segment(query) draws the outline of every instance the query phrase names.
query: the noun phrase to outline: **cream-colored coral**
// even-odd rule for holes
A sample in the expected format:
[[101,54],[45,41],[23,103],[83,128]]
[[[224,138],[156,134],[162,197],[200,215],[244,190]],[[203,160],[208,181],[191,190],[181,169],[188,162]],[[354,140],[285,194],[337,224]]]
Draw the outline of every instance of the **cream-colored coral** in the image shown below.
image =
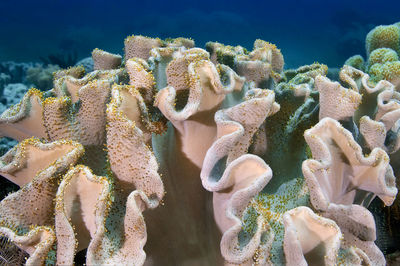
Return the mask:
[[284,65],[284,61],[283,56],[280,50],[276,46],[276,45],[270,43],[263,40],[257,39],[254,43],[254,49],[251,53],[250,51],[249,57],[253,60],[259,60],[265,62],[269,62],[271,65],[272,70],[279,73],[283,70]]
[[[213,123],[213,114],[220,106],[228,93],[241,90],[244,80],[229,68],[221,66],[218,70],[209,60],[203,60],[208,58],[208,54],[203,50],[198,49],[185,51],[169,64],[166,71],[168,84],[169,86],[160,91],[157,95],[154,103],[171,122],[181,135],[182,149],[189,159],[199,167],[201,167],[203,159],[207,150],[210,146],[216,135],[216,128],[209,125]],[[200,133],[204,141],[201,143],[194,143],[190,140]],[[227,77],[227,81],[223,81],[219,73],[223,73]]]
[[[99,177],[92,174],[89,168],[79,165],[68,171],[61,182],[56,195],[55,218],[55,227],[57,238],[57,263],[63,265],[73,264],[73,261],[75,253],[87,247],[91,239],[101,232],[101,227],[104,226],[104,217],[97,217],[103,214],[101,210],[105,209],[105,206],[110,205],[112,191],[110,181],[103,177]],[[89,250],[88,255],[91,255]]]
[[258,227],[257,231],[252,239],[246,246],[239,249],[238,235],[242,228],[240,220],[246,207],[253,196],[257,194],[268,182],[272,175],[271,169],[257,156],[245,155],[250,144],[252,137],[266,116],[271,115],[279,110],[279,106],[274,100],[274,93],[270,91],[255,90],[248,93],[248,100],[243,103],[228,109],[217,112],[216,119],[218,134],[218,138],[210,148],[206,155],[201,174],[203,186],[208,190],[213,192],[214,217],[219,228],[223,234],[221,242],[221,253],[229,263],[241,263],[248,262],[260,245],[260,236],[264,233],[262,217],[257,220]]
[[361,206],[368,206],[376,194],[386,205],[391,205],[396,197],[397,191],[395,180],[388,156],[381,148],[375,148],[367,158],[362,153],[361,147],[355,142],[350,132],[342,127],[338,122],[330,118],[325,118],[311,129],[306,131],[304,136],[312,152],[313,159],[305,160],[302,167],[304,176],[310,190],[310,199],[313,207],[322,212],[323,216],[332,219],[346,232],[344,240],[355,245],[366,253],[374,265],[383,265],[385,260],[383,255],[373,243],[376,239],[374,219],[369,211]]
[[165,40],[167,41],[167,46],[170,47],[184,47],[189,49],[194,47],[195,45],[194,40],[180,37],[176,38],[170,39]]
[[0,234],[5,237],[6,237],[13,243],[29,254],[29,258],[25,260],[26,265],[44,265],[49,252],[56,241],[56,236],[54,231],[51,227],[41,226],[36,227],[30,230],[26,233],[21,235],[15,232],[7,227],[0,226]]
[[242,47],[238,46],[234,47],[230,46],[226,46],[218,43],[207,42],[206,47],[210,50],[212,62],[216,62],[230,66],[240,75],[245,77],[247,81],[253,81],[257,87],[267,88],[272,81],[279,81],[281,77],[279,74],[283,69],[284,63],[283,57],[280,50],[275,45],[262,40],[256,40],[254,43],[254,49],[249,53]]
[[153,99],[155,92],[155,79],[150,70],[149,66],[145,60],[138,58],[134,58],[126,61],[126,70],[129,75],[129,84],[135,88],[141,91],[141,94],[145,97],[146,102],[151,103]]
[[[47,166],[53,165],[55,167],[62,162],[57,161],[53,158],[64,158],[63,160],[69,160],[68,162],[64,162],[64,164],[69,164],[74,162],[83,152],[83,147],[77,143],[66,141],[60,141],[50,144],[43,144],[38,139],[30,138],[22,141],[14,148],[1,157],[0,168],[2,175],[9,179],[9,180],[22,187],[32,181],[32,178],[41,173]],[[69,155],[67,159],[63,157]],[[53,168],[52,171],[56,171]]]
[[59,141],[48,144],[45,144],[36,139],[26,139],[13,149],[1,158],[1,166],[0,170],[1,174],[21,185],[22,189],[10,195],[1,201],[0,218],[0,231],[3,233],[17,245],[29,253],[30,257],[27,261],[27,265],[32,265],[43,264],[55,241],[54,223],[53,221],[54,199],[57,191],[58,183],[63,175],[71,165],[75,164],[84,151],[82,146],[78,143],[69,141]]
[[119,72],[111,71],[109,75],[98,71],[88,75],[81,79],[76,79],[69,76],[60,77],[56,82],[61,84],[54,91],[60,97],[53,97],[45,98],[42,93],[36,90],[32,89],[25,95],[21,103],[5,111],[0,119],[0,131],[2,135],[14,138],[20,140],[34,136],[47,139],[51,141],[59,139],[67,138],[79,141],[85,145],[101,145],[105,140],[105,114],[106,104],[110,96],[112,82],[116,82],[118,79]]
[[334,265],[336,262],[336,258],[339,251],[342,234],[339,228],[334,221],[321,217],[316,214],[308,207],[298,207],[285,213],[283,219],[285,226],[284,247],[285,257],[287,265]]
[[[143,248],[146,241],[146,231],[142,213],[145,208],[155,208],[160,202],[164,194],[163,185],[157,171],[158,166],[155,158],[148,146],[151,135],[150,130],[155,130],[147,112],[147,108],[140,93],[131,86],[119,86],[114,84],[122,79],[125,72],[121,70],[95,71],[83,77],[78,75],[70,76],[76,72],[74,70],[56,73],[56,88],[50,93],[59,97],[46,97],[36,90],[31,90],[18,106],[9,109],[3,114],[2,129],[3,134],[23,140],[16,148],[5,155],[2,163],[3,175],[15,182],[26,187],[2,201],[2,224],[6,228],[16,228],[24,230],[38,226],[54,226],[58,244],[56,260],[58,264],[72,264],[77,250],[81,250],[88,247],[87,263],[142,264],[146,258]],[[63,151],[71,141],[58,139],[73,139],[79,141],[80,160],[91,167],[81,166],[73,169],[64,177],[65,171],[77,161],[77,155],[67,163]],[[46,196],[42,200],[28,201],[31,205],[36,203],[42,206],[32,206],[33,214],[25,218],[21,216],[17,217],[11,209],[38,195],[36,190],[45,190]],[[51,144],[36,144],[35,140],[25,138],[35,135],[48,141],[59,140]],[[122,232],[119,223],[109,223],[118,220],[116,217],[125,217],[125,226]],[[50,228],[53,233],[53,241],[46,250],[41,252],[48,256],[52,251],[54,240],[54,229]],[[105,177],[95,177],[90,170],[107,175]],[[102,190],[103,199],[97,200],[96,191]],[[123,249],[114,245],[117,241],[125,244]],[[140,168],[135,167],[129,161],[142,164]],[[57,191],[57,207],[52,203]],[[95,184],[99,179],[103,183],[102,188]],[[13,234],[7,234],[10,240],[17,239]],[[38,258],[32,257],[28,264],[36,262]],[[127,101],[137,101],[131,106]],[[127,151],[121,155],[121,147]],[[106,110],[111,97],[108,114]],[[103,211],[95,214],[95,209]],[[53,210],[56,214],[55,225]],[[81,144],[85,146],[85,154]],[[45,151],[34,148],[37,146]],[[46,258],[40,258],[41,263]],[[81,210],[76,209],[78,204]],[[132,255],[134,248],[136,253]]]
[[344,66],[340,73],[341,79],[354,90],[362,94],[362,101],[359,107],[354,113],[353,119],[359,126],[361,135],[362,134],[367,146],[371,150],[376,147],[379,147],[391,154],[395,153],[399,148],[399,137],[396,133],[399,125],[399,106],[398,102],[400,98],[399,93],[395,91],[395,87],[390,81],[382,80],[377,83],[373,82],[369,75],[361,71],[348,66]]
[[[313,160],[306,160],[303,164],[303,172],[311,190],[311,201],[314,207],[321,210],[326,210],[330,203],[343,204],[351,204],[354,202],[357,188],[366,191],[371,192],[378,196],[388,205],[392,203],[397,193],[395,185],[394,177],[390,175],[389,156],[381,149],[375,148],[367,158],[362,154],[361,147],[354,140],[350,132],[342,127],[338,122],[330,118],[325,118],[318,123],[315,127],[305,132],[305,138],[313,154]],[[364,197],[357,199],[357,203],[363,203],[368,204],[369,199],[366,194]],[[349,172],[353,173],[350,175],[346,174]]]
[[320,95],[320,107],[319,118],[329,117],[333,118],[337,120],[347,120],[353,116],[355,111],[358,107],[361,102],[361,95],[356,91],[342,87],[338,82],[331,82],[328,78],[321,76],[317,76],[315,79],[315,89],[319,91]]
[[[390,205],[397,193],[387,151],[393,159],[400,145],[397,134],[399,127],[399,95],[389,81],[374,82],[361,71],[346,65],[340,72],[341,84],[326,79],[327,67],[318,63],[283,72],[283,55],[275,46],[262,40],[255,40],[253,51],[247,52],[242,46],[232,47],[210,42],[206,49],[194,48],[194,41],[182,38],[161,40],[132,35],[125,40],[125,59],[121,69],[96,70],[84,76],[81,67],[55,72],[54,89],[45,94],[31,90],[18,106],[8,109],[0,118],[0,133],[23,141],[4,157],[0,167],[8,178],[25,187],[1,201],[0,232],[17,245],[31,254],[27,264],[45,263],[73,264],[76,252],[87,248],[86,264],[136,265],[183,264],[191,265],[272,264],[360,264],[382,265],[385,258],[375,244],[376,234],[373,217],[365,208],[376,195]],[[119,59],[97,49],[94,54],[102,68],[117,64],[102,61]],[[58,142],[28,146],[35,141],[25,139],[36,134],[44,142]],[[29,206],[33,212],[21,213],[22,205]],[[371,59],[387,60],[376,52]],[[361,149],[372,150],[367,157]],[[306,207],[313,207],[320,217]]]
[[20,103],[7,109],[0,117],[0,137],[8,136],[20,141],[21,140],[35,136],[39,138],[46,138],[46,131],[43,120],[43,116],[42,107],[43,109],[42,100],[43,94],[38,90],[34,89],[30,89],[24,96]]
[[124,48],[125,54],[125,60],[136,57],[147,60],[148,59],[150,55],[149,53],[151,49],[157,47],[161,47],[162,45],[162,41],[158,38],[155,39],[138,35],[136,36],[132,35],[127,37],[124,42],[125,46]]
[[145,60],[149,60],[151,49],[159,47],[170,47],[172,48],[177,47],[194,48],[194,41],[190,39],[182,38],[169,38],[164,41],[158,38],[152,38],[139,35],[133,35],[127,37],[124,42],[125,46],[124,48],[125,52],[125,60],[133,58],[140,58]]
[[394,133],[398,131],[400,118],[400,106],[398,102],[400,98],[400,94],[391,88],[379,93],[377,101],[377,109],[374,120],[367,116],[363,116],[360,121],[360,131],[365,139],[369,148],[372,149],[376,147],[380,147],[389,153],[394,153],[398,151],[400,147],[400,138]]
[[122,61],[122,57],[119,55],[114,54],[95,48],[92,52],[92,57],[94,64],[94,70],[106,70],[115,69],[119,67],[120,66]]

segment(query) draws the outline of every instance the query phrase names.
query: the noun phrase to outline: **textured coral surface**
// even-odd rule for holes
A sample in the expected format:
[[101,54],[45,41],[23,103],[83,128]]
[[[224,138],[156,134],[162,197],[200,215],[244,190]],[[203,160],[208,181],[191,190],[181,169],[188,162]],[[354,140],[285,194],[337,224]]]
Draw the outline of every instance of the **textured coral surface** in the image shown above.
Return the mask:
[[16,139],[19,143],[0,158],[0,174],[21,188],[0,201],[0,219],[1,253],[13,253],[8,262],[25,261],[27,265],[71,265],[77,262],[77,254],[85,254],[86,265],[386,265],[385,255],[376,244],[377,230],[374,217],[368,208],[376,196],[386,207],[397,202],[396,178],[399,174],[400,112],[399,75],[396,69],[400,48],[398,24],[375,28],[367,37],[368,63],[359,56],[351,57],[340,71],[338,81],[327,78],[327,65],[316,63],[284,71],[284,60],[280,50],[274,45],[262,40],[256,40],[252,51],[209,41],[205,49],[196,48],[193,40],[181,38],[161,40],[140,36],[130,36],[125,39],[124,57],[97,49],[92,52],[94,70],[88,73],[81,67],[58,70],[53,75],[53,88],[45,93],[32,88],[23,97],[20,102],[6,109],[0,117],[0,136]]

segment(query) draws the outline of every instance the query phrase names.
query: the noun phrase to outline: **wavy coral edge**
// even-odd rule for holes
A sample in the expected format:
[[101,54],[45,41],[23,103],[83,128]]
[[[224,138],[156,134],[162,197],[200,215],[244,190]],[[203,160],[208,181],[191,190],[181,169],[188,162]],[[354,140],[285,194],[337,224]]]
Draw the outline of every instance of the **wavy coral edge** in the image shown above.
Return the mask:
[[[188,68],[189,78],[193,81],[192,85],[189,89],[189,97],[185,107],[181,110],[176,112],[175,105],[177,91],[173,86],[168,86],[157,93],[154,104],[155,106],[159,107],[163,114],[171,121],[182,121],[186,120],[201,109],[201,105],[204,101],[205,89],[203,85],[202,85],[204,77],[202,78],[198,76],[200,71],[208,72],[200,69],[207,68],[211,71],[211,75],[209,77],[213,93],[220,96],[212,100],[215,101],[214,105],[222,102],[224,95],[238,89],[243,83],[243,79],[238,76],[230,69],[226,69],[230,80],[229,85],[225,86],[220,81],[218,72],[213,63],[206,60],[200,60],[195,62],[190,63]],[[210,106],[211,109],[215,106]]]
[[6,236],[9,239],[17,246],[23,250],[27,251],[30,255],[25,262],[27,266],[44,265],[48,254],[56,240],[56,236],[54,231],[52,228],[45,226],[37,226],[32,229],[27,233],[23,235],[19,235],[11,229],[3,227],[0,227],[0,235]]
[[[261,235],[268,230],[261,216],[256,219],[256,231],[249,242],[244,247],[240,246],[238,235],[242,228],[242,223],[241,219],[244,211],[253,197],[262,190],[272,177],[272,171],[262,159],[255,155],[245,154],[253,135],[268,115],[272,114],[279,110],[279,106],[274,102],[275,94],[256,89],[248,92],[246,102],[225,110],[221,110],[215,115],[218,131],[218,138],[208,150],[202,167],[201,176],[203,186],[208,190],[214,192],[214,208],[215,220],[223,234],[220,245],[223,257],[230,263],[242,263],[249,262],[259,249],[265,251],[271,243],[261,246]],[[247,119],[242,116],[242,112],[251,115]],[[220,204],[215,204],[221,200]]]
[[319,188],[319,184],[314,174],[315,171],[323,169],[327,171],[332,164],[332,160],[328,146],[315,132],[327,126],[336,129],[336,132],[344,137],[349,147],[353,148],[356,158],[361,164],[373,166],[375,164],[380,162],[384,164],[376,181],[378,186],[378,188],[374,191],[370,191],[376,194],[384,201],[386,205],[390,205],[394,200],[397,193],[397,190],[392,179],[387,180],[387,167],[389,167],[389,158],[385,151],[379,148],[374,148],[367,158],[362,154],[362,150],[358,143],[354,139],[351,133],[342,127],[339,122],[331,118],[324,118],[315,126],[311,129],[305,131],[304,136],[311,149],[319,150],[318,156],[313,159],[309,159],[303,162],[302,169],[307,182],[310,189],[311,200],[314,207],[320,210],[326,210],[329,204],[329,200],[325,196],[323,192]]

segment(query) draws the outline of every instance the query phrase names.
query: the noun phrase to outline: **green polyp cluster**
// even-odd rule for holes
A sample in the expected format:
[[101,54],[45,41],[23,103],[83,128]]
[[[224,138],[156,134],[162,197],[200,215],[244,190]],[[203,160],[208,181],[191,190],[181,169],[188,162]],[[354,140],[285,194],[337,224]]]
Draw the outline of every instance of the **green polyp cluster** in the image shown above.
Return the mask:
[[[282,81],[274,89],[276,102],[280,104],[280,110],[275,114],[267,118],[263,125],[267,139],[267,152],[261,156],[272,169],[273,176],[264,189],[250,203],[243,216],[243,229],[239,236],[240,243],[245,245],[257,230],[257,218],[262,215],[267,231],[263,234],[268,235],[269,230],[273,230],[274,238],[269,259],[275,264],[279,265],[284,262],[283,243],[284,232],[283,213],[299,206],[311,206],[308,189],[303,176],[301,167],[303,161],[311,157],[311,152],[303,136],[305,130],[315,125],[318,121],[319,105],[318,92],[310,89],[314,86],[314,77],[319,74],[325,75],[327,68],[316,64],[295,70],[290,70],[284,73]],[[296,85],[308,85],[310,90],[308,95],[296,96]],[[267,242],[270,238],[264,237],[262,241]]]
[[369,73],[371,76],[371,81],[373,81],[375,83],[379,82],[379,81],[384,79],[383,71],[383,67],[382,64],[375,64],[370,68]]
[[375,83],[379,82],[381,80],[386,80],[391,81],[395,79],[400,76],[400,63],[398,54],[393,49],[387,48],[379,48],[371,52],[368,63],[370,68],[368,70],[371,77],[371,81]]
[[47,254],[45,261],[45,265],[48,266],[55,265],[56,263],[56,254],[57,244],[55,243]]
[[392,62],[400,60],[396,52],[396,51],[393,50],[389,48],[380,48],[373,51],[372,52],[369,57],[369,62],[370,66],[372,66],[377,63],[382,64],[389,62]]
[[232,53],[225,52],[220,50],[217,50],[216,54],[217,56],[217,61],[222,64],[226,65],[232,68],[234,67],[235,61],[235,57],[236,55]]
[[305,65],[300,67],[296,69],[291,69],[284,71],[279,84],[281,85],[286,83],[290,85],[298,85],[306,83],[312,85],[313,85],[314,80],[313,79],[318,75],[324,75],[324,77],[327,73],[328,68],[326,65],[318,63],[314,63],[310,65]]
[[258,228],[257,221],[258,216],[260,215],[252,205],[250,205],[245,211],[242,218],[243,222],[242,229],[239,233],[238,235],[240,247],[241,248],[245,247],[249,242],[256,232]]
[[[251,202],[243,216],[243,228],[239,235],[239,238],[241,245],[245,246],[254,234],[257,229],[257,220],[258,216],[262,216],[265,224],[264,227],[268,230],[263,234],[268,235],[269,230],[273,230],[274,238],[271,249],[269,253],[270,255],[269,259],[275,264],[278,265],[284,261],[283,244],[284,233],[283,214],[288,211],[299,206],[310,206],[309,194],[307,186],[303,177],[299,177],[291,180],[280,187],[274,194],[262,193],[258,194]],[[270,239],[267,237],[261,237],[261,244],[264,244]]]
[[394,50],[398,53],[400,53],[400,30],[399,23],[385,26],[378,26],[369,32],[366,38],[366,48],[367,54],[369,54],[376,49],[381,48],[390,48]]
[[205,47],[208,52],[212,55],[215,54],[216,56],[216,60],[219,64],[223,64],[228,66],[233,69],[235,68],[235,63],[237,56],[241,56],[249,54],[248,53],[248,51],[244,48],[240,46],[236,46],[236,47],[228,45],[224,45],[219,43],[213,42],[208,42]]
[[[281,110],[274,115],[268,118],[266,122],[266,133],[268,140],[268,151],[262,157],[266,163],[270,166],[273,172],[273,178],[266,187],[262,190],[267,193],[273,193],[284,183],[301,174],[301,162],[307,158],[305,152],[306,143],[303,137],[304,131],[318,122],[317,101],[311,98],[304,101],[303,97],[295,97],[293,90],[285,90],[276,94],[276,101],[281,105]],[[285,167],[290,164],[292,167]]]
[[189,98],[190,90],[188,89],[184,90],[178,90],[176,93],[175,109],[178,111],[179,111],[183,110],[187,103]]
[[362,71],[365,71],[365,63],[364,58],[360,55],[355,55],[349,58],[345,61],[344,65],[348,65]]
[[393,62],[388,62],[383,64],[377,63],[371,66],[369,73],[371,77],[371,81],[375,83],[379,82],[381,80],[387,80],[392,82],[393,81],[400,78],[400,61],[397,61]]
[[[273,177],[263,191],[265,193],[273,193],[284,183],[292,179],[302,175],[301,168],[302,161],[307,160],[306,148],[307,146],[303,136],[304,131],[314,125],[318,122],[318,92],[314,91],[310,91],[309,96],[296,96],[294,86],[302,83],[310,85],[313,84],[313,79],[305,72],[301,72],[291,77],[286,75],[287,82],[280,82],[274,90],[276,102],[280,104],[280,110],[275,114],[267,118],[265,122],[265,129],[268,145],[267,152],[261,156],[264,160],[271,168],[273,172]],[[314,67],[309,69],[314,72]],[[286,165],[291,165],[291,167],[286,167]]]
[[221,83],[225,86],[228,86],[230,84],[230,80],[231,81],[229,76],[226,70],[219,64],[218,66],[217,64],[217,69]]
[[354,55],[345,61],[344,65],[348,65],[367,73],[370,75],[370,81],[373,86],[381,80],[386,80],[393,83],[397,87],[400,81],[400,63],[399,59],[400,55],[400,22],[394,24],[385,26],[377,26],[368,33],[365,43],[366,47],[367,59],[366,63],[361,55]]
[[307,159],[306,144],[303,136],[303,132],[318,122],[318,99],[309,98],[304,101],[304,97],[298,97],[294,96],[294,91],[287,88],[282,89],[287,85],[281,87],[282,90],[276,92],[276,101],[281,105],[281,110],[267,119],[265,128],[267,137],[268,148],[266,154],[262,156],[264,160],[271,168],[273,173],[273,177],[264,189],[255,199],[254,204],[256,204],[258,212],[265,217],[275,234],[273,247],[270,252],[271,256],[271,260],[277,263],[284,261],[282,245],[284,231],[284,227],[282,221],[282,216],[284,212],[299,206],[309,205],[308,200],[299,197],[299,191],[305,181],[302,175],[301,166],[302,162]]

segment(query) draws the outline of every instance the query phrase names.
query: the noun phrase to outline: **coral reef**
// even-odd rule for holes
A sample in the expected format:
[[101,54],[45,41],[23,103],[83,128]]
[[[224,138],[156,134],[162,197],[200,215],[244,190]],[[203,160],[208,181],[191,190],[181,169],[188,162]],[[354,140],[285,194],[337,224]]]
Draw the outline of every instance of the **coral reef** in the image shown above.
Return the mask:
[[[257,39],[252,50],[215,43],[208,43],[205,50],[195,47],[192,40],[182,38],[161,40],[135,35],[125,39],[125,58],[97,49],[92,52],[94,70],[85,74],[83,66],[56,71],[52,89],[44,93],[36,89],[30,89],[19,103],[5,110],[0,117],[0,135],[20,141],[0,159],[0,174],[22,188],[0,201],[0,234],[6,240],[29,254],[26,263],[30,265],[48,264],[72,265],[77,253],[86,250],[86,264],[91,265],[254,265],[385,265],[385,256],[376,244],[376,228],[373,216],[367,208],[375,196],[388,206],[396,200],[400,142],[399,127],[400,111],[400,96],[391,80],[379,80],[348,64],[337,73],[340,83],[328,79],[328,66],[318,63],[284,71],[284,58],[276,45]],[[391,51],[378,52],[381,33],[371,34],[369,63],[385,64],[397,59]],[[354,57],[349,64],[370,69],[359,57]]]
[[9,83],[26,83],[26,73],[29,68],[41,66],[40,65],[39,63],[19,63],[11,61],[7,61],[9,62],[1,62],[0,65],[0,73],[2,73],[9,76],[10,78]]
[[115,55],[102,50],[101,50],[97,48],[92,52],[93,63],[94,67],[93,65],[94,70],[105,70],[118,68],[121,64],[122,57],[119,55]]
[[[0,113],[4,112],[10,106],[18,104],[28,90],[28,88],[25,84],[19,83],[8,83],[4,88],[3,93],[0,97]],[[9,138],[0,138],[0,155],[4,155],[7,151],[17,144],[16,141]],[[4,182],[3,182],[1,187],[8,192],[12,188],[16,188],[13,186],[6,186]],[[0,197],[1,199],[5,198],[3,192]],[[1,181],[6,181],[5,179]]]
[[10,75],[8,75],[4,73],[0,73],[0,91],[2,91],[6,84],[10,83],[11,79]]
[[0,98],[1,105],[0,110],[2,112],[4,112],[6,108],[12,105],[18,104],[28,90],[27,86],[21,83],[11,83],[9,84],[8,84],[4,87],[3,94]]
[[381,80],[386,80],[395,85],[397,91],[400,89],[400,63],[399,59],[400,55],[400,22],[392,25],[382,26],[378,26],[371,30],[366,37],[365,46],[366,44],[367,60],[365,63],[363,58],[359,54],[348,59],[345,63],[345,65],[349,65],[354,67],[371,75],[371,82],[377,83]]
[[41,66],[33,67],[28,69],[26,77],[28,82],[32,84],[37,88],[41,89],[42,90],[47,90],[52,89],[53,85],[53,73],[61,69],[57,66],[59,65],[52,65],[50,64],[45,67]]
[[[364,88],[377,86],[383,80],[389,81],[392,85],[385,83],[381,83],[382,86],[389,87],[393,85],[396,91],[400,90],[400,63],[399,59],[400,43],[400,33],[399,22],[392,25],[379,26],[371,30],[368,34],[366,40],[367,59],[365,63],[361,56],[354,56],[345,62],[345,65],[350,65],[366,73],[354,71],[358,77],[355,82],[361,82]],[[371,108],[369,118],[363,118],[360,122],[360,129],[364,136],[364,142],[366,142],[370,149],[376,146],[382,148],[391,155],[391,164],[396,174],[398,167],[397,143],[396,142],[397,122],[393,121],[398,99],[397,92],[387,92],[380,95],[380,97],[375,97],[380,91],[380,89],[374,92],[369,92],[368,101],[374,105],[365,105],[366,108]],[[383,208],[382,204],[375,200],[369,208],[373,213],[378,229],[378,246],[386,253],[390,253],[398,251],[400,231],[396,229],[400,224],[400,203],[397,198],[392,206]],[[378,128],[383,131],[378,136],[373,132]],[[375,118],[373,118],[373,108],[377,108]]]

